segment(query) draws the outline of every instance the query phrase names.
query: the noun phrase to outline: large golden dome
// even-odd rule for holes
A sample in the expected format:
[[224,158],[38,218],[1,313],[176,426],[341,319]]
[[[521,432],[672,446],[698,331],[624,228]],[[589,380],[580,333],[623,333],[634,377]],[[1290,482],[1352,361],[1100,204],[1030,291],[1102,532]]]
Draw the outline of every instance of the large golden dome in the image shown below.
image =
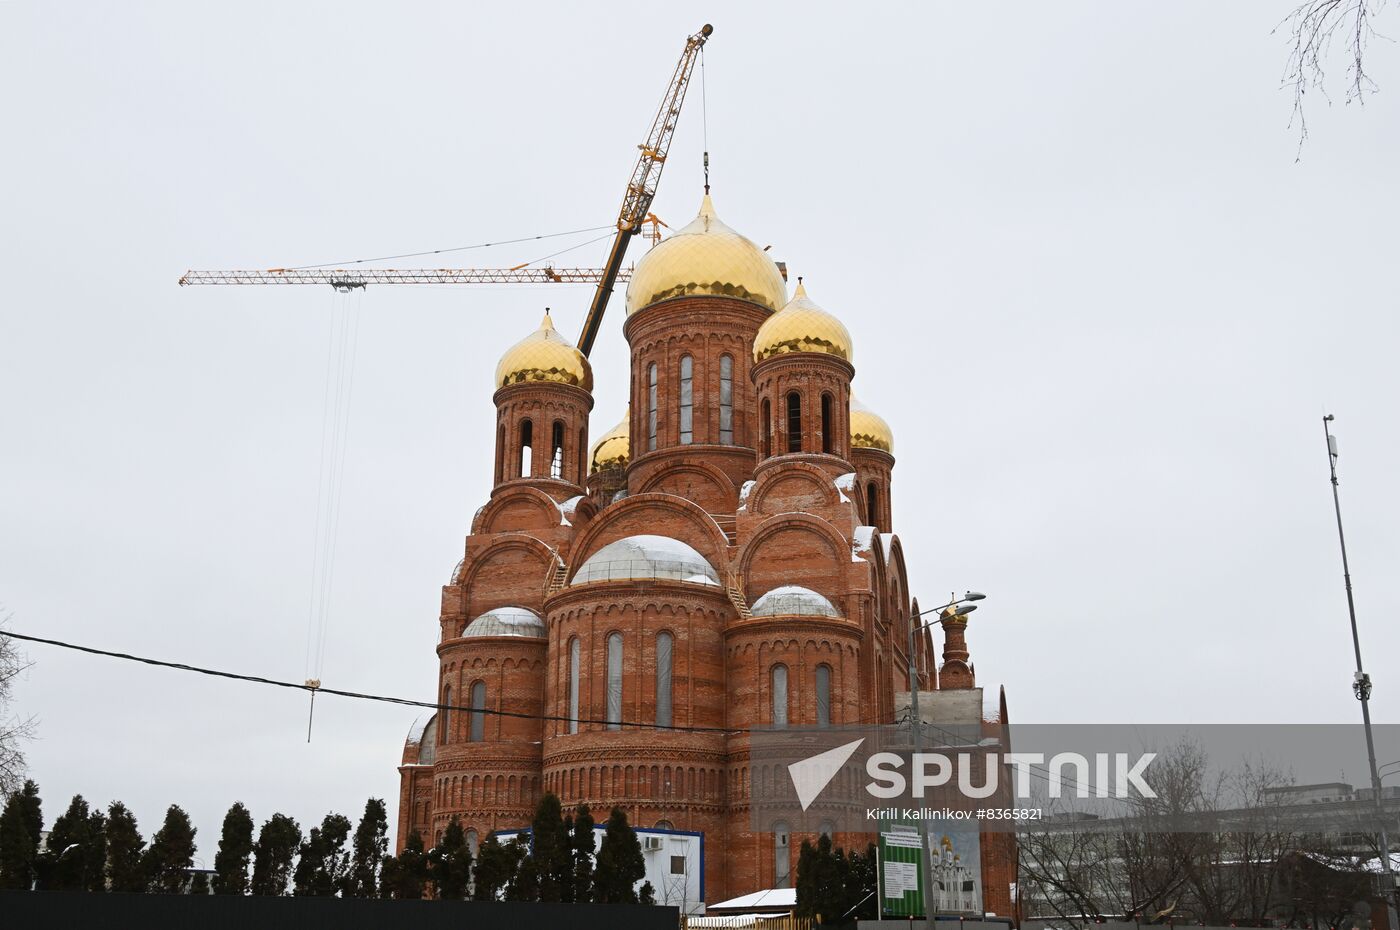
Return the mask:
[[759,329],[754,342],[754,362],[784,353],[801,352],[831,354],[851,363],[853,350],[850,334],[839,320],[819,307],[808,297],[801,279],[792,299],[776,314],[768,318]]
[[852,396],[850,403],[850,435],[852,448],[870,448],[892,453],[893,435],[888,423],[881,417],[861,404]]
[[548,382],[574,385],[591,392],[593,377],[589,361],[577,348],[554,329],[551,317],[547,310],[539,328],[534,332],[510,348],[502,357],[496,369],[495,388],[523,382]]
[[660,301],[675,297],[694,295],[728,296],[751,302],[775,311],[786,303],[786,285],[776,265],[761,248],[720,221],[708,193],[703,199],[699,214],[692,222],[655,246],[638,262],[627,290],[626,307],[629,315]]
[[624,467],[628,464],[630,451],[630,408],[621,420],[593,446],[591,458],[591,471],[596,472],[603,469],[614,467]]

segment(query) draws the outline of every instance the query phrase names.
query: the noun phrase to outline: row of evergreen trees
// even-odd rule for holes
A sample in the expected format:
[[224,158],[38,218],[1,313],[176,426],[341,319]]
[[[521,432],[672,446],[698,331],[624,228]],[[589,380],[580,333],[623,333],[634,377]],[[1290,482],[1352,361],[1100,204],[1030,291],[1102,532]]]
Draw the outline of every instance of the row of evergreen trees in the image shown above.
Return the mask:
[[796,916],[818,918],[823,925],[851,924],[858,919],[876,919],[878,915],[876,895],[877,861],[875,846],[869,845],[864,853],[853,850],[846,852],[833,846],[830,836],[822,834],[815,845],[804,840],[799,852],[796,881]]
[[196,829],[179,805],[169,807],[163,825],[146,844],[131,813],[120,801],[95,811],[81,795],[73,798],[66,812],[54,821],[45,849],[39,851],[43,820],[38,786],[31,780],[9,796],[0,815],[0,888],[177,893],[188,889],[195,893],[278,895],[303,895],[369,897],[620,903],[654,903],[650,883],[636,889],[646,870],[640,844],[622,809],[612,809],[601,846],[595,849],[594,819],[583,804],[566,817],[555,794],[545,794],[537,808],[528,841],[520,835],[505,844],[492,834],[473,856],[461,824],[454,817],[435,846],[427,850],[417,830],[411,833],[400,856],[388,856],[386,808],[382,799],[370,799],[352,836],[350,819],[332,812],[304,835],[297,821],[279,812],[263,823],[254,840],[254,820],[243,803],[235,803],[225,815],[211,882],[204,871],[192,873]]

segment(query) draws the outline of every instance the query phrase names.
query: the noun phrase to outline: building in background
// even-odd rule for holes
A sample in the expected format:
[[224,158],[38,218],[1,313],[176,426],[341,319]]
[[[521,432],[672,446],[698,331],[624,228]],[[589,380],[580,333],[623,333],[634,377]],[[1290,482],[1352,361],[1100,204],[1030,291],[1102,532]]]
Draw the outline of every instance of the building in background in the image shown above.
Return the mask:
[[[801,840],[782,821],[756,832],[748,805],[747,732],[750,728],[892,723],[912,673],[929,692],[976,689],[961,624],[950,635],[941,669],[936,667],[931,633],[921,632],[914,657],[906,656],[907,628],[916,613],[900,540],[892,531],[893,437],[887,422],[852,399],[855,354],[847,328],[798,287],[789,299],[785,277],[764,250],[720,221],[707,195],[696,220],[654,247],[636,266],[626,298],[630,370],[603,374],[630,380],[630,409],[589,449],[594,374],[588,360],[544,318],[539,328],[503,355],[495,376],[494,488],[473,520],[463,556],[442,594],[437,691],[441,704],[456,706],[414,727],[402,754],[398,844],[415,828],[431,841],[457,816],[475,845],[489,833],[527,826],[542,791],[554,791],[567,807],[587,803],[601,823],[614,805],[624,807],[634,827],[696,832],[704,837],[703,895],[713,901],[793,884]],[[984,835],[980,869],[987,910],[1009,914],[1015,846]],[[837,833],[836,845],[863,848],[874,836]]]

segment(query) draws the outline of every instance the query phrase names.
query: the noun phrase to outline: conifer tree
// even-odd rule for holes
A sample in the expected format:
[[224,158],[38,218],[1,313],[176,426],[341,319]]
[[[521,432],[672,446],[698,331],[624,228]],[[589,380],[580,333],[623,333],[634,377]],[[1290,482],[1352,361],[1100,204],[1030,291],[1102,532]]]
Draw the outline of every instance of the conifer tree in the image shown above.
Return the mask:
[[300,846],[298,863],[294,875],[294,895],[333,896],[343,886],[348,867],[348,856],[344,847],[350,831],[350,822],[342,814],[328,813],[319,827],[312,828],[307,841]]
[[49,835],[46,852],[39,859],[40,887],[49,890],[80,890],[85,887],[84,867],[91,859],[88,834],[90,810],[86,800],[80,795],[75,795],[66,811],[55,819]]
[[153,837],[143,863],[151,892],[183,893],[188,869],[192,867],[195,850],[194,838],[196,831],[185,812],[177,805],[171,805],[167,812],[163,825]]
[[101,893],[107,890],[105,872],[107,849],[106,817],[101,810],[93,810],[89,813],[87,832],[87,840],[83,847],[83,872],[84,890]]
[[418,899],[424,896],[429,866],[421,834],[414,829],[409,835],[399,856],[390,858],[385,861],[381,878],[381,896],[402,899]]
[[503,845],[493,833],[481,845],[478,852],[472,895],[473,900],[484,901],[499,900],[517,872],[523,852],[523,847],[515,841]]
[[191,879],[190,886],[190,894],[195,895],[206,895],[210,893],[210,882],[208,873],[202,870],[194,873]]
[[147,882],[142,863],[145,843],[140,834],[134,815],[120,802],[113,801],[109,807],[106,832],[107,840],[106,878],[109,889],[114,892],[141,892],[146,890]]
[[247,808],[240,802],[235,802],[228,811],[223,821],[221,836],[214,863],[214,875],[211,888],[215,894],[230,895],[246,895],[249,888],[249,866],[253,850],[253,821]]
[[574,901],[587,904],[593,900],[594,862],[596,843],[594,832],[594,820],[589,809],[586,805],[581,804],[576,808],[572,823],[570,845],[573,858],[573,881]]
[[598,853],[594,877],[594,901],[601,903],[638,903],[637,885],[645,876],[645,861],[637,835],[628,822],[625,812],[619,807],[614,807],[609,817],[601,846]]
[[438,898],[449,900],[462,900],[466,895],[471,878],[472,854],[467,845],[464,831],[458,818],[454,815],[445,830],[442,839],[434,848],[430,855],[430,874]]
[[354,835],[352,857],[343,893],[345,897],[375,897],[379,891],[381,865],[387,856],[387,817],[384,800],[372,798],[367,801],[364,812]]
[[638,903],[645,905],[655,905],[655,891],[650,881],[645,881],[640,888],[638,894]]
[[546,792],[541,798],[532,822],[531,837],[531,857],[538,886],[538,901],[557,902],[572,898],[573,868],[569,834],[565,828],[560,801],[553,792]]
[[302,833],[296,821],[278,812],[263,824],[254,848],[254,863],[250,891],[258,895],[282,895],[286,893],[287,883],[292,871],[292,863],[302,839]]
[[38,786],[31,780],[27,780],[21,789],[10,794],[0,817],[0,888],[13,889],[29,889],[37,879],[38,849],[43,823]]

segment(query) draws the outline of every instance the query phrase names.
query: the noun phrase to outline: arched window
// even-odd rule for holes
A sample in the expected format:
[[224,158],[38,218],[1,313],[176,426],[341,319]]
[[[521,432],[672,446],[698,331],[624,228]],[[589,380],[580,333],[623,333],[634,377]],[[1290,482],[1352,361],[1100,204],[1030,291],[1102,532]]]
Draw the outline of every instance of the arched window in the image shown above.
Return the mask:
[[655,363],[648,365],[648,396],[647,407],[648,413],[647,436],[647,451],[654,451],[657,446],[657,417],[658,393],[657,368]]
[[531,476],[532,461],[533,425],[531,419],[524,419],[520,426],[519,458],[520,464],[520,470],[519,477],[527,477]]
[[680,361],[679,428],[679,440],[681,444],[691,444],[693,440],[693,358],[689,355],[684,355]]
[[770,400],[766,398],[762,401],[761,418],[760,456],[766,459],[771,453],[771,444],[772,428],[771,405]]
[[477,830],[469,828],[466,832],[466,844],[468,849],[471,853],[474,861],[479,851],[479,835]]
[[800,452],[802,447],[801,397],[798,392],[793,391],[787,395],[787,452]]
[[820,726],[829,726],[831,722],[831,697],[830,693],[831,671],[829,665],[821,664],[816,667],[814,677],[816,709],[816,723]]
[[503,480],[505,467],[506,445],[506,427],[503,422],[498,429],[498,439],[496,453],[496,459],[495,480],[498,484]]
[[673,637],[671,633],[663,631],[657,634],[656,641],[656,725],[669,727],[672,723],[672,685]]
[[662,830],[674,830],[675,828],[673,822],[665,819],[661,819],[655,825],[655,829]]
[[833,839],[836,831],[835,823],[829,819],[823,819],[819,825],[819,836],[825,836],[829,839]]
[[786,728],[788,724],[788,670],[785,665],[777,664],[772,667],[771,674],[772,724],[774,728]]
[[568,716],[569,720],[568,731],[571,734],[577,733],[579,728],[579,684],[580,642],[578,636],[570,638],[569,647],[568,688]]
[[587,453],[586,430],[582,426],[578,431],[577,446],[577,469],[575,477],[576,483],[583,485],[586,481],[588,475],[587,464]]
[[562,421],[555,421],[552,430],[550,476],[557,479],[562,478],[564,458],[564,425]]
[[622,714],[622,653],[623,639],[621,633],[614,632],[607,637],[607,684],[605,721],[609,730],[620,730]]
[[832,402],[831,395],[824,393],[821,398],[821,426],[822,452],[829,454],[833,452],[832,439]]
[[881,526],[879,511],[878,491],[876,483],[872,481],[868,483],[867,490],[867,506],[868,512],[867,517],[871,525],[878,527]]
[[719,427],[719,443],[727,445],[734,444],[733,421],[733,358],[727,354],[720,357]]
[[443,707],[440,713],[441,726],[440,727],[439,742],[443,744],[449,742],[451,731],[452,690],[450,685],[444,685],[442,701]]
[[790,888],[791,857],[790,850],[790,834],[788,825],[784,822],[779,822],[774,825],[774,850],[775,854],[774,865],[774,888]]
[[484,681],[477,681],[471,687],[471,705],[470,741],[479,742],[484,739],[484,722],[485,716],[484,711],[486,704],[486,686]]

